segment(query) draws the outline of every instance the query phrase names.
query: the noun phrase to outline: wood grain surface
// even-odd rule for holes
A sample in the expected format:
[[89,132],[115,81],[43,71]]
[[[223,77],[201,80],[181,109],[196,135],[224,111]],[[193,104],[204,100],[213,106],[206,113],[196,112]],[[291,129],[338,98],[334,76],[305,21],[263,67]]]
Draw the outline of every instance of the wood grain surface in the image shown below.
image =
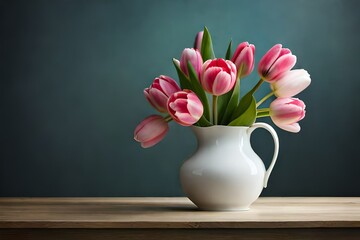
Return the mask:
[[160,229],[168,228],[187,229],[203,229],[207,228],[218,229],[257,229],[314,228],[360,228],[360,198],[325,198],[291,197],[293,198],[264,197],[257,200],[251,207],[250,211],[226,212],[199,211],[187,198],[0,198],[0,228],[7,229],[29,228],[96,229],[120,228],[137,229],[155,228]]

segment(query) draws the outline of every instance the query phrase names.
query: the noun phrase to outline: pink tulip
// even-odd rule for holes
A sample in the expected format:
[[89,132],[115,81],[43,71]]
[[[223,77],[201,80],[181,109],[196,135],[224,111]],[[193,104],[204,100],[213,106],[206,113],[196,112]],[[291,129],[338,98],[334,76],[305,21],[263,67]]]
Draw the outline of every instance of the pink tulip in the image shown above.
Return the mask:
[[171,116],[175,121],[181,125],[185,126],[189,126],[195,123],[200,119],[203,114],[203,106],[200,100],[195,93],[189,90],[185,90],[174,93],[169,99],[168,104],[168,111]]
[[181,90],[175,80],[170,77],[162,75],[157,78],[156,77],[150,87],[144,90],[144,94],[146,98],[152,106],[160,112],[167,112],[167,102],[169,97],[174,93]]
[[302,69],[299,69],[295,70],[291,70],[282,74],[278,81],[277,80],[271,83],[271,87],[275,95],[282,98],[295,96],[309,86],[311,82],[311,79],[309,74],[306,70]]
[[162,116],[158,115],[151,115],[143,120],[136,128],[134,132],[134,140],[141,143],[142,148],[148,148],[153,146],[162,140],[165,136],[169,129],[169,128],[168,124]]
[[259,63],[258,68],[258,72],[263,79],[269,82],[276,81],[279,76],[285,72],[290,70],[294,66],[296,62],[296,56],[292,54],[290,50],[286,48],[282,48],[282,44],[276,44],[263,56]]
[[196,36],[194,43],[194,49],[200,51],[201,51],[201,48],[203,36],[204,32],[202,31],[200,31]]
[[201,70],[203,62],[202,57],[199,51],[192,48],[185,48],[182,53],[180,61],[180,67],[182,71],[183,71],[185,75],[189,76],[188,63],[189,62],[190,62],[198,76],[199,77]]
[[236,76],[237,72],[235,64],[233,62],[219,58],[219,59],[208,60],[203,64],[201,77],[200,81],[205,91],[209,92],[213,95],[218,96],[222,95],[230,91],[234,87],[236,80]]
[[[255,46],[252,44],[247,43],[249,42],[244,42],[240,44],[239,44],[231,60],[236,66],[237,70],[240,75],[240,77],[244,77],[250,74],[253,70],[255,61],[254,62],[254,58]],[[241,67],[242,65],[242,68],[241,73],[239,73]]]
[[280,128],[287,131],[296,133],[300,131],[300,125],[297,123],[305,117],[305,106],[304,102],[296,98],[278,98],[270,104],[270,116],[273,122]]

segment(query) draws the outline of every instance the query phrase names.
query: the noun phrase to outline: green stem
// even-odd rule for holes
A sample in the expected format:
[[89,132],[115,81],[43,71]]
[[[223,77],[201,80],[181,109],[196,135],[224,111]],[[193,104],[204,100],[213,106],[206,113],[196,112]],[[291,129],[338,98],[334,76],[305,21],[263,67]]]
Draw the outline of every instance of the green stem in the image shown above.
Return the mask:
[[270,116],[270,112],[269,109],[264,108],[266,109],[261,109],[261,111],[257,111],[257,115],[256,118],[266,117]]
[[218,96],[213,95],[213,104],[212,102],[213,106],[213,124],[216,125],[217,125],[217,116],[218,118],[217,114],[218,116],[217,109],[217,102]]
[[268,114],[266,115],[257,115],[256,118],[269,117],[271,115]]
[[253,88],[253,90],[252,88],[250,92],[252,92],[252,94],[255,93],[255,92],[261,85],[264,81],[265,80],[261,78],[258,82]]
[[167,122],[169,122],[173,120],[171,116],[169,115],[168,115],[164,117],[164,120]]
[[269,98],[274,95],[274,92],[271,92],[268,94],[259,101],[256,105],[256,107],[258,107]]
[[260,109],[257,109],[257,113],[268,112],[269,112],[270,108],[264,108]]
[[237,78],[235,79],[240,80],[241,75],[243,68],[243,64],[241,64],[241,65],[238,72],[237,73]]
[[259,110],[256,114],[256,118],[267,117],[271,116],[270,115],[270,111],[268,109],[266,112],[265,108],[263,112],[259,112]]

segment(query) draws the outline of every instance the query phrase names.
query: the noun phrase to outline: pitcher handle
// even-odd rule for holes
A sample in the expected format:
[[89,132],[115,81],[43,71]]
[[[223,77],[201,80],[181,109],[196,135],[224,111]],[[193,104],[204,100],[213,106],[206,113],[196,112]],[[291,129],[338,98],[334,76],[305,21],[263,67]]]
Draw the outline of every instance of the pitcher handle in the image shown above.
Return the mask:
[[248,131],[249,139],[251,134],[255,129],[259,128],[263,128],[267,130],[272,135],[274,142],[274,152],[272,160],[270,165],[266,171],[265,174],[264,178],[263,187],[266,188],[269,177],[275,164],[276,160],[278,156],[279,148],[279,142],[278,137],[276,132],[269,124],[263,123],[254,123],[253,125],[249,127]]

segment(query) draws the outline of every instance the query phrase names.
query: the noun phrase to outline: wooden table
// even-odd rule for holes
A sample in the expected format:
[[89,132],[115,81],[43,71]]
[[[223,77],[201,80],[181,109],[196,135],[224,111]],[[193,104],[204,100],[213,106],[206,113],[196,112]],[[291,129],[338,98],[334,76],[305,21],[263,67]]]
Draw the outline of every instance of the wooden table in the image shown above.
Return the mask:
[[231,212],[222,212],[200,211],[186,198],[0,198],[0,239],[85,239],[89,240],[128,239],[208,239],[308,239],[360,239],[360,198],[275,198],[265,197],[259,199],[254,203],[249,211]]

